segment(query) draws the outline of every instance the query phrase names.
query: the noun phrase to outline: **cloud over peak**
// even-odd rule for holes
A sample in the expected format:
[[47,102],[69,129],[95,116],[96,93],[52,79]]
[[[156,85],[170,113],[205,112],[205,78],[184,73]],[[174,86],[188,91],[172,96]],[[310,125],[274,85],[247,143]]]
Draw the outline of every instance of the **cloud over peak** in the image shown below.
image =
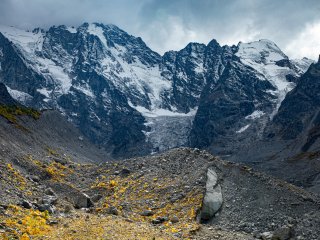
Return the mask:
[[320,52],[319,40],[320,26],[320,0],[305,1],[301,0],[285,0],[281,1],[275,0],[230,0],[226,1],[212,0],[138,0],[111,0],[107,1],[101,0],[27,0],[2,0],[0,11],[0,24],[17,26],[22,28],[45,27],[62,24],[77,26],[84,22],[91,22],[112,23],[134,35],[142,37],[151,48],[160,53],[170,50],[177,50],[182,48],[190,42],[198,42],[207,43],[214,38],[222,44],[236,44],[240,41],[246,42],[264,38],[274,41],[291,57],[298,58],[307,57],[316,59]]

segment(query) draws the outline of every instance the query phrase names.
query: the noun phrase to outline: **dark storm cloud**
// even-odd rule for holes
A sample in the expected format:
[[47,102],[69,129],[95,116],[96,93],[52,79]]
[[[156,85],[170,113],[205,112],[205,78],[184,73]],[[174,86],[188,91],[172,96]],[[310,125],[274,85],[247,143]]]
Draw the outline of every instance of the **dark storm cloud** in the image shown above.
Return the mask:
[[113,23],[134,35],[141,36],[151,48],[161,53],[170,49],[179,49],[185,46],[189,41],[194,41],[208,43],[213,37],[223,44],[235,44],[239,41],[248,41],[266,38],[274,41],[289,54],[295,57],[307,56],[315,58],[316,54],[320,51],[320,41],[318,41],[320,32],[320,0],[314,0],[223,0],[114,0],[0,0],[0,24],[19,26],[23,28],[30,28],[38,26],[45,27],[62,24],[71,25],[78,25],[84,22],[94,22]]

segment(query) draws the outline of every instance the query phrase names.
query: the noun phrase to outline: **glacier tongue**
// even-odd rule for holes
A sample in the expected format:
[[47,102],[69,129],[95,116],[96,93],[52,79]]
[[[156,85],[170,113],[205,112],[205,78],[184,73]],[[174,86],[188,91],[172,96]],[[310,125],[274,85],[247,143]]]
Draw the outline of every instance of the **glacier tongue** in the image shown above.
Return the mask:
[[192,123],[196,113],[197,108],[193,109],[188,113],[184,113],[176,112],[165,109],[158,108],[150,110],[140,106],[135,106],[129,101],[129,105],[134,108],[143,115],[146,121],[145,125],[149,128],[149,131],[144,131],[146,138],[146,142],[151,144],[152,148],[152,153],[162,152],[175,147],[187,146],[188,142],[188,137],[192,127]]
[[188,137],[192,127],[192,123],[194,118],[194,116],[186,114],[185,116],[176,115],[168,116],[162,115],[155,117],[145,117],[146,121],[147,121],[146,126],[150,127],[150,131],[145,133],[146,137],[146,141],[152,145],[152,153],[162,152],[174,148],[184,146],[188,146]]

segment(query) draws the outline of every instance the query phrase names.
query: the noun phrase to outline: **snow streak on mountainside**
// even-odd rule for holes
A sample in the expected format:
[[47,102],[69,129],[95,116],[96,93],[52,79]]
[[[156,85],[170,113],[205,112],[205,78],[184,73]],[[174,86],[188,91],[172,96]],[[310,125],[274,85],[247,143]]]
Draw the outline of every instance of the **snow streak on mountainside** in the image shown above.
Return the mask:
[[[233,132],[245,132],[252,127],[249,122],[272,116],[277,110],[286,93],[295,86],[295,80],[311,64],[308,59],[290,61],[273,42],[266,40],[229,47],[222,47],[213,39],[208,45],[191,43],[179,51],[170,51],[161,56],[147,47],[141,38],[132,36],[114,25],[92,24],[85,23],[78,27],[54,26],[47,30],[37,29],[30,32],[10,27],[0,27],[0,81],[6,84],[8,90],[13,97],[24,104],[42,108],[57,108],[71,121],[81,128],[84,134],[98,144],[103,145],[116,156],[125,156],[125,152],[134,155],[145,154],[151,151],[162,151],[166,149],[190,144],[188,137],[194,127],[193,119],[203,112],[206,106],[203,102],[210,101],[211,92],[219,86],[226,85],[233,96],[244,94],[251,95],[244,101],[254,101],[254,107],[249,109],[242,118],[247,122],[237,123]],[[231,80],[234,67],[243,73],[239,77],[243,80],[240,87],[247,90],[242,93],[237,83]],[[265,92],[258,96],[255,89],[262,84]],[[254,85],[244,79],[249,76],[255,76]],[[210,114],[205,119],[210,122]],[[268,101],[261,102],[266,97]],[[259,78],[261,83],[255,82]],[[222,76],[229,78],[223,80]]]

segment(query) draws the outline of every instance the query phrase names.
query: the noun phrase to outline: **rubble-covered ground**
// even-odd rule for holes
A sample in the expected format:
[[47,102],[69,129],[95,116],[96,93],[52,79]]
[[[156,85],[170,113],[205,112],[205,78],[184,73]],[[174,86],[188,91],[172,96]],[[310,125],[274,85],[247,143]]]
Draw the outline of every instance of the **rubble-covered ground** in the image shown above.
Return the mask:
[[[218,159],[204,151],[186,148],[174,149],[162,154],[119,161],[107,161],[100,159],[91,162],[87,161],[89,153],[90,145],[85,139],[79,139],[78,133],[73,131],[71,125],[69,131],[59,131],[60,137],[52,133],[56,131],[50,121],[50,117],[41,115],[39,120],[18,117],[19,123],[27,129],[17,127],[0,117],[2,139],[0,163],[0,235],[2,239],[204,239],[304,239],[308,240],[319,239],[320,227],[319,196],[287,183],[254,171],[248,167]],[[218,208],[211,212],[214,216],[206,221],[199,219],[205,208],[210,209],[210,201]],[[213,195],[223,197],[204,201],[204,197],[211,190],[216,191]],[[210,185],[207,178],[208,168],[213,175],[215,183]],[[97,148],[94,159],[100,156]],[[42,132],[47,123],[51,126]],[[34,138],[38,135],[47,136],[42,138]],[[53,135],[50,146],[50,135]],[[215,190],[207,188],[211,185]]]

